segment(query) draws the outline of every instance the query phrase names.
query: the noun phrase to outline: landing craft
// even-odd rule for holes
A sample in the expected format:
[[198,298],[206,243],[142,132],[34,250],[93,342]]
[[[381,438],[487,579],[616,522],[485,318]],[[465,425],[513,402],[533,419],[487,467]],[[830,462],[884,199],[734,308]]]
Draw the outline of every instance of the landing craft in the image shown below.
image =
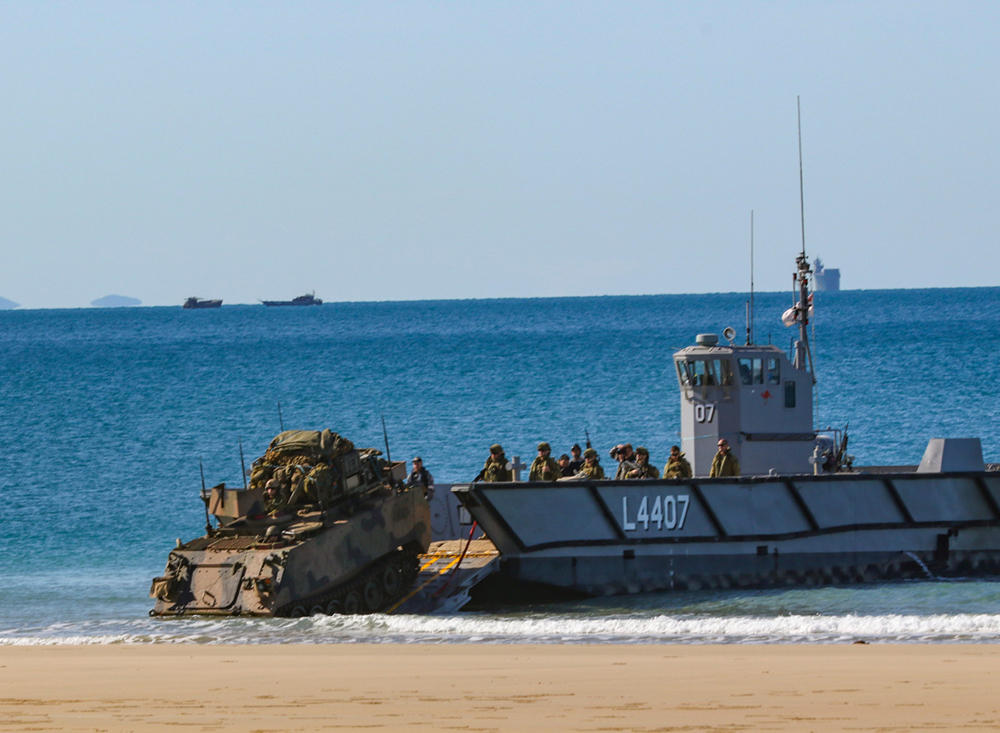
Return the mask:
[[[919,467],[855,467],[847,449],[846,433],[821,434],[813,425],[813,370],[807,332],[812,306],[808,296],[809,266],[803,251],[797,262],[798,301],[789,320],[800,328],[791,359],[777,346],[733,343],[734,330],[728,328],[724,345],[715,334],[699,334],[696,344],[674,353],[674,373],[680,391],[682,448],[693,466],[693,479],[605,481],[563,479],[552,483],[476,483],[456,485],[451,489],[500,552],[500,570],[489,582],[534,591],[571,591],[592,596],[667,590],[877,581],[887,579],[1000,574],[1000,472],[985,469],[979,439],[931,439]],[[708,478],[719,440],[726,439],[743,469],[738,477]]]

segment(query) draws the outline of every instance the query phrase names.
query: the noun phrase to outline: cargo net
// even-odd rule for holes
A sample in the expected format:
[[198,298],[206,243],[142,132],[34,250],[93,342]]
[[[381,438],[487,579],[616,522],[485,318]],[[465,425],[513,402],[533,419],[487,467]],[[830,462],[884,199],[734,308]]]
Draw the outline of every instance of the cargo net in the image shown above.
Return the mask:
[[350,486],[358,482],[347,481],[372,459],[382,455],[376,448],[356,450],[353,442],[329,430],[321,431],[286,431],[275,437],[262,457],[254,461],[250,479],[250,489],[263,489],[266,513],[275,516],[310,505],[328,506],[345,498]]

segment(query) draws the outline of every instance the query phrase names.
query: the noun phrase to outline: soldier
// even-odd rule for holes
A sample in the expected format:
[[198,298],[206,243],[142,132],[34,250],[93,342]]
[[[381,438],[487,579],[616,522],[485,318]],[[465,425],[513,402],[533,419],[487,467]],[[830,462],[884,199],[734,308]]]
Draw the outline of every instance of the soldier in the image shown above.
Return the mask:
[[411,488],[420,486],[422,488],[426,499],[430,502],[434,493],[434,480],[432,475],[423,465],[421,456],[413,457],[412,464],[412,469],[406,481],[406,485]]
[[265,486],[265,512],[271,516],[279,516],[285,513],[287,502],[282,492],[280,483],[275,478],[268,480]]
[[640,479],[659,478],[659,472],[657,468],[649,463],[649,456],[648,451],[645,447],[639,446],[635,452],[635,467],[628,472],[626,478],[631,479]]
[[562,454],[558,460],[558,465],[559,465],[562,477],[571,477],[578,472],[571,467],[570,459],[567,454]]
[[597,451],[592,448],[588,448],[584,453],[584,463],[580,471],[579,475],[587,479],[598,480],[604,479],[605,475],[602,467],[599,462]]
[[685,454],[681,452],[678,446],[675,445],[670,448],[670,457],[663,473],[663,479],[691,478],[693,474],[690,464],[685,458]]
[[507,461],[503,448],[500,444],[495,444],[490,447],[490,456],[485,463],[483,470],[480,475],[482,481],[487,482],[510,482],[512,479],[511,471],[506,467]]
[[584,463],[584,460],[581,455],[581,448],[578,444],[574,444],[571,448],[571,453],[572,457],[569,463],[569,467],[572,472],[572,475],[578,472]]
[[530,468],[529,481],[556,481],[562,477],[562,472],[557,462],[551,458],[551,446],[546,442],[542,442],[537,446],[538,455],[534,460]]
[[728,443],[725,439],[720,439],[718,443],[718,451],[713,460],[709,478],[721,477],[740,476],[740,469],[738,461],[731,453]]
[[629,472],[636,468],[633,451],[631,444],[620,444],[612,448],[609,455],[614,458],[619,462],[615,477],[616,481],[626,479]]

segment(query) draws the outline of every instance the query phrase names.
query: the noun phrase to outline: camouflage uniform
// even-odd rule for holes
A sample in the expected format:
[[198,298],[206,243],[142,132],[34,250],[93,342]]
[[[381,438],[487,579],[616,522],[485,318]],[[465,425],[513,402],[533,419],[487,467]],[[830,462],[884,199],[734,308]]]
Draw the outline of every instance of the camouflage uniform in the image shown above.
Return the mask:
[[591,457],[595,458],[594,464],[588,464],[585,459],[578,475],[583,474],[587,479],[598,480],[606,478],[602,467],[597,459],[597,452],[593,449],[588,448],[584,455],[585,458]]
[[491,454],[485,463],[482,475],[482,481],[487,482],[508,482],[512,481],[512,472],[506,468],[507,461],[501,445],[495,444],[491,447]]
[[684,453],[680,453],[675,461],[672,455],[663,471],[663,478],[668,479],[691,478],[693,474],[690,464],[686,459]]
[[271,478],[267,483],[266,489],[275,491],[272,496],[265,492],[265,512],[272,515],[284,512],[287,506],[287,498],[284,494],[279,483]]
[[638,470],[638,474],[627,476],[631,479],[640,479],[659,478],[659,472],[658,468],[652,465],[648,463],[641,463],[636,465],[634,470]]
[[558,464],[551,456],[545,458],[539,457],[535,458],[531,466],[529,476],[529,481],[555,481],[562,476],[562,472]]
[[724,453],[720,451],[714,457],[710,473],[710,478],[719,477],[723,477],[740,476],[740,467],[738,461],[730,450]]
[[[529,481],[555,481],[562,477],[562,472],[557,462],[549,455],[544,456],[539,455],[534,460],[530,468]],[[541,443],[538,447],[539,452],[543,451],[548,452],[551,450],[548,443]]]
[[619,462],[615,478],[617,480],[622,480],[626,479],[629,472],[637,467],[636,463],[630,459]]
[[[631,479],[638,479],[659,478],[659,472],[657,468],[649,463],[649,457],[648,450],[641,446],[635,450],[635,461],[632,468],[625,474],[624,478]],[[641,456],[645,456],[645,461],[640,460]]]

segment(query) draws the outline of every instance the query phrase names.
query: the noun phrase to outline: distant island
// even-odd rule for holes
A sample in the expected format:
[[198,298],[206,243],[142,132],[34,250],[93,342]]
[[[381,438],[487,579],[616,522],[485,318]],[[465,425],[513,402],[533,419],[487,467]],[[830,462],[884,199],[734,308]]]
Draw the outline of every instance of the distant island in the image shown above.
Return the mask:
[[19,304],[5,298],[0,297],[0,310],[5,310],[18,308]]
[[142,305],[139,299],[118,295],[108,295],[90,302],[92,306],[101,307],[125,307]]

